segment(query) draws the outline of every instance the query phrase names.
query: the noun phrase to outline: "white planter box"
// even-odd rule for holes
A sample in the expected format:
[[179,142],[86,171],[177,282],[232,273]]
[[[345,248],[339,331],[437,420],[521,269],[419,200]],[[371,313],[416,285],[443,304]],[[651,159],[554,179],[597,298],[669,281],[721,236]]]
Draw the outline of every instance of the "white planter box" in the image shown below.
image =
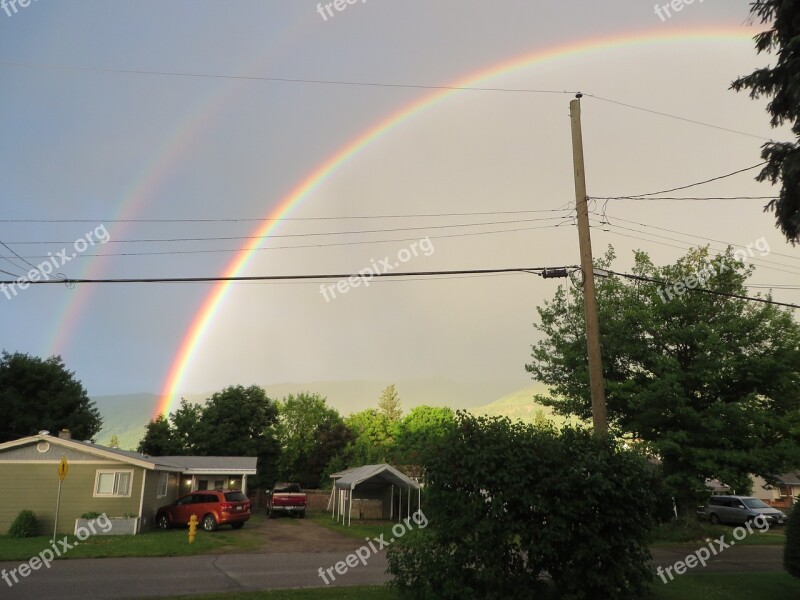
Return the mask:
[[[117,518],[101,519],[102,523],[98,523],[98,519],[76,519],[74,535],[78,536],[78,531],[82,529],[90,533],[90,535],[136,535],[139,531],[139,517],[133,518]],[[109,521],[111,524],[110,528],[108,525]]]

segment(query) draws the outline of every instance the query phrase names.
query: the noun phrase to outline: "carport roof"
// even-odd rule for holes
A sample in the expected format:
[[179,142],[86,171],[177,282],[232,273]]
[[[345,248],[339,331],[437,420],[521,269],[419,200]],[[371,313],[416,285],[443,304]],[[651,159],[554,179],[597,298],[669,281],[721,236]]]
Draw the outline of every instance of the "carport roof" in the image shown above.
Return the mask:
[[380,464],[376,465],[368,465],[335,473],[330,476],[335,480],[335,487],[338,489],[353,489],[358,485],[367,481],[394,485],[411,487],[415,489],[419,489],[419,483],[387,464]]

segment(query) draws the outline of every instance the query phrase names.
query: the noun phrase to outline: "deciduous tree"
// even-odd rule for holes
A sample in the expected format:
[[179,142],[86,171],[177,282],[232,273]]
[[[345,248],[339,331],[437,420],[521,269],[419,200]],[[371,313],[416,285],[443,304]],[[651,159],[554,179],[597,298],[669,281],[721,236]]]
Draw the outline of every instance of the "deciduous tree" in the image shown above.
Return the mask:
[[[670,300],[662,284],[641,280],[635,282],[615,276],[600,280],[598,287],[604,377],[610,423],[615,434],[643,440],[662,463],[666,483],[685,514],[704,488],[706,478],[716,478],[739,490],[750,489],[749,473],[769,476],[800,465],[796,424],[800,385],[800,330],[791,313],[778,307],[725,296],[729,294],[746,295],[745,281],[752,270],[734,259],[731,252],[712,261],[706,248],[691,252],[674,265],[656,268],[645,253],[636,252],[634,274],[643,278],[680,282],[698,288],[698,277],[709,277],[705,285],[717,295],[697,290],[672,291]],[[560,287],[552,301],[539,308],[540,323],[536,327],[545,337],[533,347],[533,361],[526,367],[536,380],[551,386],[551,396],[542,399],[563,414],[574,414],[587,419],[591,416],[585,335],[581,296],[578,287]],[[613,254],[612,250],[598,265],[609,269]]]

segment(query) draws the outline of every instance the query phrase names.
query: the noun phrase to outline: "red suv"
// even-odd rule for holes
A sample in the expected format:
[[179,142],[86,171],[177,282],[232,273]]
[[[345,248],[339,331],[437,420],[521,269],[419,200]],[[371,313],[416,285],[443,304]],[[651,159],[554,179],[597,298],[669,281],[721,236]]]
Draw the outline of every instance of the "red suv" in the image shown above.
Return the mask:
[[250,507],[250,502],[242,491],[196,491],[183,496],[170,505],[159,508],[156,517],[156,524],[161,529],[167,529],[175,525],[183,525],[188,524],[192,514],[196,515],[199,523],[205,531],[215,531],[219,525],[229,524],[235,529],[240,529],[251,516]]

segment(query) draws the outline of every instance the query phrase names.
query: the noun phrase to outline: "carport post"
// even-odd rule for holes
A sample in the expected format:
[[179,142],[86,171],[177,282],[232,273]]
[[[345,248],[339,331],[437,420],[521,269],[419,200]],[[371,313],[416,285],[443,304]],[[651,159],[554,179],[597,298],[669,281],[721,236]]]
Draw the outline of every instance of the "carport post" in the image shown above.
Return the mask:
[[421,487],[418,487],[418,510],[421,514]]
[[350,499],[348,517],[348,528],[351,524],[352,513],[352,509],[353,487],[352,489],[352,486],[348,494]]
[[410,498],[411,490],[410,486],[407,487],[408,493],[407,512],[407,517],[410,518],[410,502],[411,502]]
[[393,495],[394,487],[392,483],[390,487],[391,488],[391,492],[390,509],[390,521],[393,517]]
[[398,519],[398,524],[401,520],[402,516],[402,489],[399,485],[398,488],[399,488],[398,495],[399,502]]

